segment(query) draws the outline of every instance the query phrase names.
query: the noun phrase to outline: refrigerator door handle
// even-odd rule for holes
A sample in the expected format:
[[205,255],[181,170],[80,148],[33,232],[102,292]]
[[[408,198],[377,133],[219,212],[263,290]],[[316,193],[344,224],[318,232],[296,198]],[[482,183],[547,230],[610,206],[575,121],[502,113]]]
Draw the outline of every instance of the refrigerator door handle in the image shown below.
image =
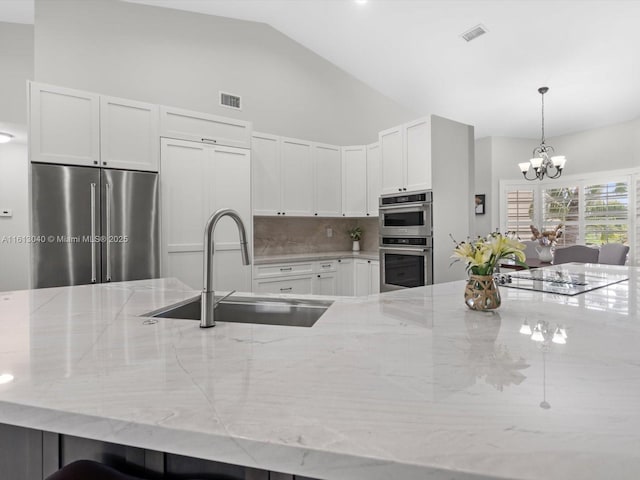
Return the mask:
[[111,226],[111,184],[106,183],[105,187],[106,189],[106,204],[105,208],[106,214],[106,282],[111,282],[111,265],[110,248]]
[[91,182],[90,187],[91,187],[90,194],[91,222],[91,240],[90,238],[91,246],[91,283],[97,283],[96,264],[96,260],[97,256],[96,249],[96,183]]

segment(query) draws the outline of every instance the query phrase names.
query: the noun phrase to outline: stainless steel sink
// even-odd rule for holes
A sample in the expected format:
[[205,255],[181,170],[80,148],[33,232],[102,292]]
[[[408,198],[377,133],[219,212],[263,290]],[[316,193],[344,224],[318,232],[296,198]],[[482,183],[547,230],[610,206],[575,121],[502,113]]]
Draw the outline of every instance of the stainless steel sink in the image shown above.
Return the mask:
[[[334,302],[323,300],[304,300],[258,297],[250,297],[232,296],[216,304],[215,322],[228,322],[262,324],[304,327],[311,327]],[[195,320],[200,321],[201,315],[201,297],[199,296],[141,315],[143,316],[165,318]]]

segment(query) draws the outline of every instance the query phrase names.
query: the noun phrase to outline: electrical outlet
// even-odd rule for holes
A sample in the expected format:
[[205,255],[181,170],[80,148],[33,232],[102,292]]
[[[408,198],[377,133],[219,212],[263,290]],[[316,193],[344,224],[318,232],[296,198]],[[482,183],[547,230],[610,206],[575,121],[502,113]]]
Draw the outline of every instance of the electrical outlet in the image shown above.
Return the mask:
[[331,227],[327,227],[326,230],[326,234],[328,238],[331,238],[333,235],[333,229]]

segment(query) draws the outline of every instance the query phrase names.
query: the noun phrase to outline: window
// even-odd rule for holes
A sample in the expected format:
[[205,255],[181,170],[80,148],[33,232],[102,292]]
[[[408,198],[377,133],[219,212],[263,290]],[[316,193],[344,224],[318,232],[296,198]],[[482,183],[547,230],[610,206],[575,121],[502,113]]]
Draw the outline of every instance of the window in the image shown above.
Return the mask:
[[529,240],[531,236],[529,225],[534,225],[542,231],[553,230],[560,222],[564,225],[562,237],[558,241],[559,246],[582,244],[597,246],[607,243],[621,243],[631,246],[630,259],[635,265],[635,259],[640,259],[640,176],[640,171],[587,173],[581,178],[574,176],[564,177],[560,180],[539,182],[515,181],[501,181],[501,228],[505,231],[515,231],[522,240]]
[[534,223],[533,219],[534,205],[534,194],[533,190],[512,190],[507,193],[508,198],[507,203],[507,225],[506,230],[510,232],[515,232],[522,239],[528,239],[531,235],[530,225]]
[[542,190],[543,200],[542,230],[553,230],[560,224],[564,225],[562,236],[557,240],[557,244],[561,246],[578,244],[579,232],[579,213],[580,189],[577,185],[570,187],[565,187],[545,189]]
[[605,243],[622,243],[628,245],[629,239],[628,232],[629,182],[610,182],[612,183],[590,185],[584,186],[585,198],[585,210],[584,214],[585,230],[585,243],[589,245],[601,245]]

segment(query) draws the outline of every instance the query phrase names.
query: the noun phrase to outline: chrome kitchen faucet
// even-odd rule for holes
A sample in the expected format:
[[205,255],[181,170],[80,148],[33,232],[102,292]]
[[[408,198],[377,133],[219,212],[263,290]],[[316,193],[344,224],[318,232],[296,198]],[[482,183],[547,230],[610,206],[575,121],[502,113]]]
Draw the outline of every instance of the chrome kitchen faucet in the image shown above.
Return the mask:
[[[203,290],[201,296],[201,319],[200,328],[215,327],[214,313],[216,307],[219,302],[215,302],[215,296],[212,284],[213,280],[213,259],[215,247],[214,243],[214,234],[216,226],[219,220],[225,216],[231,217],[235,222],[238,228],[239,234],[243,265],[249,265],[250,263],[245,227],[237,211],[230,209],[220,209],[213,213],[205,225],[204,240],[204,267]],[[227,297],[232,294],[229,294],[222,299]]]

